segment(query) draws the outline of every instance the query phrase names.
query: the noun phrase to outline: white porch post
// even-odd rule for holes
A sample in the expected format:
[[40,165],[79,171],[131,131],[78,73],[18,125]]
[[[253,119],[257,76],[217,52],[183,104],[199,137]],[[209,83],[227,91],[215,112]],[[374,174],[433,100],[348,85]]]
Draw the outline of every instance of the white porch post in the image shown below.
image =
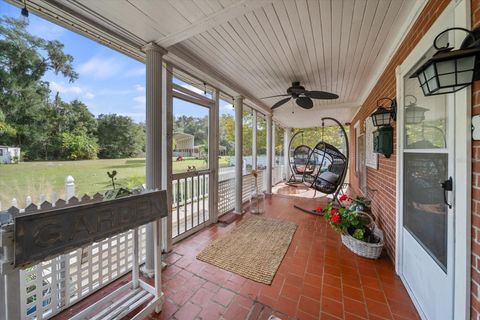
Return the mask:
[[276,145],[276,123],[272,121],[272,143],[271,147],[272,151],[272,168],[276,167],[276,161],[275,157],[276,153],[275,147]]
[[266,135],[267,141],[266,145],[267,153],[267,158],[266,179],[266,193],[271,194],[272,192],[272,149],[273,151],[272,142],[272,116],[270,115],[266,115],[266,124],[267,126],[266,131],[267,129]]
[[[164,139],[162,137],[162,93],[163,89],[162,82],[162,57],[167,51],[153,43],[149,43],[143,49],[146,53],[146,183],[147,189],[158,189],[162,188],[162,144]],[[154,223],[149,223],[146,228],[146,259],[143,272],[148,276],[153,276],[157,270],[155,270],[154,260],[155,256],[154,247]],[[156,232],[162,232],[161,228],[157,228]]]
[[284,128],[284,167],[283,171],[284,179],[289,179],[288,175],[290,171],[289,166],[289,152],[288,147],[289,149],[289,144],[292,134],[292,129],[290,128]]
[[235,182],[236,186],[235,197],[235,213],[242,214],[242,201],[243,179],[243,102],[244,96],[237,96],[234,101],[235,117],[235,176],[236,180]]
[[257,170],[257,111],[253,110],[252,125],[252,169],[253,169]]
[[162,229],[163,237],[162,242],[163,244],[162,249],[166,252],[170,252],[172,248],[172,205],[173,201],[172,190],[172,157],[173,150],[172,146],[173,124],[173,102],[172,91],[173,69],[171,65],[168,64],[162,68],[162,75],[163,79],[162,84],[162,151],[162,189],[167,189],[168,217],[163,219],[162,220]]
[[219,175],[219,115],[220,93],[217,88],[214,93],[214,97],[215,101],[213,107],[210,113],[209,146],[209,165],[212,173],[210,176],[208,183],[209,189],[208,188],[209,206],[210,218],[213,223],[217,223],[218,219],[218,197]]

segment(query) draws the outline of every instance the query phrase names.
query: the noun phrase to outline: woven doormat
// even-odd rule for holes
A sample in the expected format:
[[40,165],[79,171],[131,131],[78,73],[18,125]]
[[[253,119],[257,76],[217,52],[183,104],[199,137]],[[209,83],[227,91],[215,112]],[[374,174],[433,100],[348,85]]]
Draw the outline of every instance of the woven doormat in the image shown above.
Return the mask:
[[286,221],[252,216],[237,226],[229,233],[225,236],[214,241],[199,254],[197,255],[197,259],[206,262],[255,281],[270,285],[283,258],[287,251],[297,227],[295,224]]

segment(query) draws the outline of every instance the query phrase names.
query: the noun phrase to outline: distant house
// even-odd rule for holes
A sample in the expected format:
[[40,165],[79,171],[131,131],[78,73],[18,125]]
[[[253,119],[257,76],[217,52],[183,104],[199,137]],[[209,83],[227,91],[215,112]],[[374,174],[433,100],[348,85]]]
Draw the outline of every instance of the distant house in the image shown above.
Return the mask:
[[20,151],[21,149],[17,147],[12,147],[1,145],[0,146],[0,163],[9,164],[16,163],[21,160],[20,159]]
[[173,156],[177,157],[178,156],[192,156],[194,152],[194,137],[193,135],[181,132],[177,132],[173,134],[174,144]]

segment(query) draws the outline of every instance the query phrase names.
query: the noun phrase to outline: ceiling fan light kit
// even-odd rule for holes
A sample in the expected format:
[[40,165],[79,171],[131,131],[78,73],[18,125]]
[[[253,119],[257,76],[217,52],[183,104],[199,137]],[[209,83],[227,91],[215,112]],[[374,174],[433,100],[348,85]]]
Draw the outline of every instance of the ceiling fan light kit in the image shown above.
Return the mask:
[[323,99],[321,100],[337,99],[338,95],[329,92],[321,91],[312,91],[306,90],[304,86],[300,85],[300,82],[296,81],[292,82],[292,86],[288,88],[286,94],[277,95],[261,98],[264,99],[280,97],[288,97],[283,99],[282,99],[274,104],[271,109],[275,109],[283,105],[294,98],[297,105],[304,109],[313,109],[313,99]]

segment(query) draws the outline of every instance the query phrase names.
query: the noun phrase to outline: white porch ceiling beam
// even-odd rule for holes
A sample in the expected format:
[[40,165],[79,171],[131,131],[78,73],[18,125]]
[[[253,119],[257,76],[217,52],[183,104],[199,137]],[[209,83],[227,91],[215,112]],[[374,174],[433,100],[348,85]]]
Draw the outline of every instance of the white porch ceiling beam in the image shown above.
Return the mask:
[[255,9],[271,3],[277,0],[241,0],[213,14],[193,23],[182,30],[175,32],[157,40],[156,43],[165,48],[167,48],[189,38],[227,22],[239,16],[241,16]]

